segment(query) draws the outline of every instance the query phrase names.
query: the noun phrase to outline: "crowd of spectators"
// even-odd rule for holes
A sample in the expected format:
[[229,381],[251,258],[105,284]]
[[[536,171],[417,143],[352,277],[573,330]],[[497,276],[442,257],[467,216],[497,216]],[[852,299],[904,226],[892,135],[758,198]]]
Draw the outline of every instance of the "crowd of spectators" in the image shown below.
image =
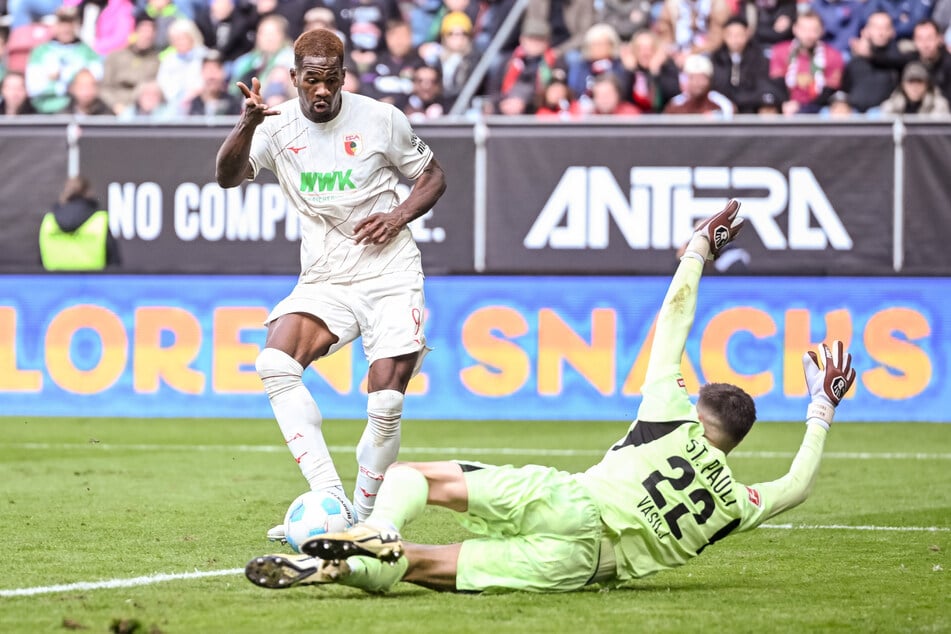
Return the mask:
[[244,101],[234,83],[259,78],[265,100],[274,105],[297,95],[287,72],[293,64],[293,40],[305,30],[321,28],[334,30],[346,44],[347,89],[393,103],[415,120],[445,116],[464,92],[471,98],[455,110],[564,119],[656,113],[708,115],[763,114],[948,113],[951,96],[951,0],[533,0],[506,38],[504,26],[516,0],[0,0],[0,116],[35,114],[111,115],[128,120],[168,120],[184,116],[232,115],[240,113]]

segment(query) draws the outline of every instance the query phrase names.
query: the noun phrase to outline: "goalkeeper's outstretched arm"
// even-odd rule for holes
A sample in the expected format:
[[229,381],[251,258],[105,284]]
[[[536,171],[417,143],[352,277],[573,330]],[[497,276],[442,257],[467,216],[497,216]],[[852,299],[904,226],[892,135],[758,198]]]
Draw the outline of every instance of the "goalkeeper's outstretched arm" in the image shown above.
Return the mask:
[[642,422],[662,423],[696,419],[696,411],[685,388],[681,371],[681,362],[687,338],[695,316],[699,282],[705,262],[716,258],[722,248],[738,233],[743,221],[737,217],[740,204],[732,199],[722,211],[706,220],[697,228],[673,277],[658,315],[645,378],[641,391],[643,398],[631,430]]
[[750,528],[802,503],[809,495],[817,477],[826,438],[831,425],[835,409],[855,380],[856,372],[851,366],[851,355],[846,353],[842,341],[834,341],[831,349],[823,343],[819,348],[823,359],[823,366],[819,365],[819,355],[810,351],[803,356],[803,364],[811,398],[807,413],[807,429],[801,445],[787,474],[775,481],[750,486],[761,500],[760,512],[756,514],[755,520],[743,528]]
[[807,428],[804,438],[787,474],[776,480],[751,486],[762,500],[765,512],[757,518],[756,525],[798,505],[807,499],[816,480],[827,435],[827,430],[813,421],[807,421]]
[[644,384],[649,384],[658,379],[679,372],[686,341],[695,317],[698,285],[702,274],[703,262],[687,253],[681,260],[670,284],[658,315]]
[[743,220],[737,217],[740,205],[736,200],[730,200],[724,209],[701,224],[692,236],[668,289],[658,316],[646,376],[645,384],[649,384],[654,380],[679,373],[681,361],[687,338],[695,317],[698,287],[704,264],[718,256],[723,247],[733,239],[742,227]]

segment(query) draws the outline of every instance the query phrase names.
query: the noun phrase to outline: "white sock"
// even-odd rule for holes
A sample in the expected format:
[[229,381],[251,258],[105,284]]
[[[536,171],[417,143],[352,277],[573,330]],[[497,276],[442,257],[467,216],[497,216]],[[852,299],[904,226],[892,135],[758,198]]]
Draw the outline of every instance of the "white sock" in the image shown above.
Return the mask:
[[342,489],[342,485],[321,432],[322,418],[320,411],[312,396],[302,382],[303,367],[294,359],[282,351],[272,348],[265,348],[259,354],[256,361],[256,370],[261,379],[287,446],[312,490],[317,490],[335,487]]
[[353,499],[358,521],[365,519],[371,512],[386,469],[396,461],[400,446],[400,427],[404,395],[396,390],[380,390],[368,394],[368,422],[356,450],[358,469]]

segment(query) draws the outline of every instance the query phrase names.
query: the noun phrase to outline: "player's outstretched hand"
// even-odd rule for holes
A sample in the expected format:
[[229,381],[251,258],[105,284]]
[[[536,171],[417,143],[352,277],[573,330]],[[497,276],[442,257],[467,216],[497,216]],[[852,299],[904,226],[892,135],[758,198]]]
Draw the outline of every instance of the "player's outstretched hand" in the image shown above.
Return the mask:
[[732,198],[721,211],[702,222],[695,231],[687,250],[702,251],[702,241],[706,241],[709,246],[707,253],[700,253],[708,260],[715,260],[720,254],[723,248],[735,238],[743,226],[744,220],[738,217],[740,203]]
[[255,125],[259,124],[268,116],[272,116],[280,113],[279,111],[271,109],[262,98],[261,91],[261,85],[258,77],[253,77],[250,88],[242,82],[236,82],[237,87],[239,88],[245,97],[244,108],[244,118],[251,123]]
[[807,413],[807,419],[816,418],[830,426],[836,407],[851,387],[856,377],[856,370],[851,367],[852,359],[851,354],[847,353],[842,342],[835,339],[831,349],[823,343],[819,348],[822,359],[820,365],[820,359],[816,352],[808,351],[803,356],[803,364],[807,386],[810,392],[811,400]]

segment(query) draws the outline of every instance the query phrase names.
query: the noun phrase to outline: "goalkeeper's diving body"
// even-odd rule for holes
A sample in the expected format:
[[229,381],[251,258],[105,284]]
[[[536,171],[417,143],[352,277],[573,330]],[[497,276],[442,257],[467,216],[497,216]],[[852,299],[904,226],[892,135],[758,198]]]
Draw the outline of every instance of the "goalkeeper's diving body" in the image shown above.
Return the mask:
[[[698,285],[705,262],[715,259],[741,228],[737,201],[730,201],[724,210],[703,222],[693,235],[672,280],[659,313],[637,417],[623,437],[608,450],[601,461],[583,473],[572,474],[541,466],[495,466],[459,461],[393,464],[388,470],[371,515],[344,533],[317,536],[301,544],[302,553],[258,556],[246,565],[247,579],[267,589],[334,582],[374,593],[388,592],[399,580],[444,591],[512,590],[554,592],[578,590],[592,583],[613,585],[684,564],[720,539],[755,527],[806,500],[814,481],[834,411],[854,380],[855,372],[841,342],[820,346],[820,356],[808,351],[802,358],[811,396],[804,438],[787,474],[774,481],[746,486],[735,480],[726,457],[743,439],[755,421],[755,406],[750,396],[734,385],[715,383],[702,386],[696,405],[689,399],[679,366],[695,313]],[[404,542],[399,532],[423,511],[427,504],[454,510],[463,525],[479,537],[448,545],[427,545]]]

